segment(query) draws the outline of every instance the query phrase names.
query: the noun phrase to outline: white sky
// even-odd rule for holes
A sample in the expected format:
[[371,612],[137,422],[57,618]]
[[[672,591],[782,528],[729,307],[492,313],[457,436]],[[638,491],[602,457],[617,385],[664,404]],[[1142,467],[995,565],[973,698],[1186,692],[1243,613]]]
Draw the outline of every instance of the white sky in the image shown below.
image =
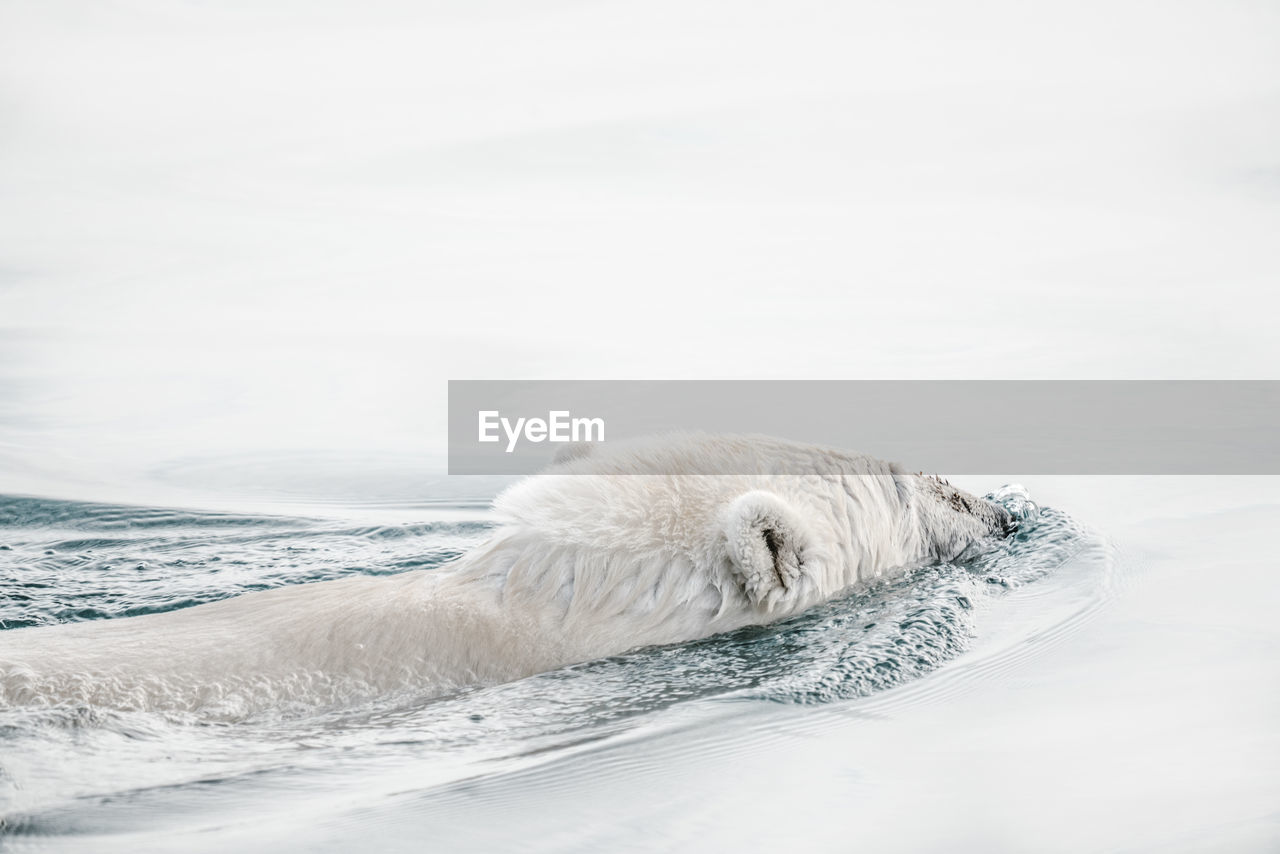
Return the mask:
[[431,456],[443,451],[445,380],[452,378],[1274,378],[1280,235],[1280,6],[1261,2],[881,3],[813,2],[229,2],[5,0],[0,22],[0,491],[65,490],[71,481],[113,482],[182,460],[275,451]]

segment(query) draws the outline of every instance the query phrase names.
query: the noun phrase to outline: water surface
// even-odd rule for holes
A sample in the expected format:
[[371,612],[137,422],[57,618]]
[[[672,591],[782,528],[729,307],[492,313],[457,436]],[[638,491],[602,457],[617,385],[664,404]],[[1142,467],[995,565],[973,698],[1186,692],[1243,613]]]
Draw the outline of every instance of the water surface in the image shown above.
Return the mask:
[[[249,822],[302,830],[341,814],[357,825],[364,809],[384,810],[412,794],[432,802],[478,785],[558,767],[576,757],[591,763],[624,745],[688,725],[690,748],[702,752],[705,737],[724,731],[751,733],[759,710],[839,708],[915,682],[965,653],[980,635],[986,614],[1014,593],[1034,588],[1064,571],[1079,577],[1083,597],[1066,616],[1054,612],[1039,628],[1060,632],[1107,596],[1112,558],[1104,540],[1062,512],[1037,506],[1015,487],[996,496],[1024,521],[1016,536],[958,562],[924,567],[868,590],[855,592],[780,624],[584,663],[516,682],[433,699],[406,692],[355,705],[322,707],[285,703],[248,719],[213,722],[193,716],[117,711],[81,706],[0,711],[0,790],[6,833],[25,844],[56,849],[186,845],[194,838],[217,848],[221,834]],[[350,576],[436,570],[484,539],[492,521],[475,504],[379,509],[312,517],[137,507],[22,497],[0,498],[0,623],[5,630],[83,620],[116,619],[183,608],[251,591]],[[541,791],[549,780],[528,782]]]

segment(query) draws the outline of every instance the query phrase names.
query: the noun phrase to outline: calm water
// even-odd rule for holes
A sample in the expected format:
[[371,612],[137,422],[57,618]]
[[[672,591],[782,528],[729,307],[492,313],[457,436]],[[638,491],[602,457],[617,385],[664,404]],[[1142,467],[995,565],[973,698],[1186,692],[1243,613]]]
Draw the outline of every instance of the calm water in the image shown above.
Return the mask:
[[[848,596],[787,622],[674,647],[646,649],[444,699],[397,695],[354,707],[321,708],[286,705],[246,721],[222,722],[82,707],[0,710],[0,805],[10,842],[42,848],[95,850],[181,844],[220,848],[238,828],[257,826],[256,844],[268,846],[276,834],[306,835],[321,821],[361,825],[368,810],[388,810],[403,820],[422,815],[421,803],[442,804],[478,786],[598,761],[614,750],[684,726],[692,749],[703,750],[703,737],[738,731],[755,735],[757,714],[783,708],[805,721],[820,708],[853,709],[891,688],[909,685],[969,650],[992,609],[1045,583],[1070,584],[1080,595],[1072,608],[1037,621],[1038,640],[1066,632],[1108,597],[1115,558],[1104,540],[1060,511],[1037,507],[1021,489],[1006,489],[997,497],[1025,521],[1015,538],[965,562],[926,567],[867,592]],[[382,575],[440,567],[485,538],[490,524],[481,505],[399,508],[311,517],[200,512],[12,497],[0,499],[0,623],[4,630],[82,620],[110,620],[186,607],[247,592],[359,574]],[[387,843],[411,841],[394,828],[373,831]],[[471,843],[482,849],[495,827],[485,825]],[[644,773],[644,749],[630,759]],[[529,790],[545,791],[548,781],[531,780]],[[371,525],[378,512],[395,520]]]

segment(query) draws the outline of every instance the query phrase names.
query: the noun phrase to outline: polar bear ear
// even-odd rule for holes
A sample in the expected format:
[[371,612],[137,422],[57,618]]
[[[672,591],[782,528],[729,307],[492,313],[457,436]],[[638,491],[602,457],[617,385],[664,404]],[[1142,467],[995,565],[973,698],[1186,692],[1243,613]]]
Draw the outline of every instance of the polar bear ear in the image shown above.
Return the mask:
[[810,549],[811,538],[798,514],[787,502],[771,492],[756,490],[744,494],[733,501],[721,517],[730,561],[752,605],[770,609],[796,587],[801,577],[806,551]]

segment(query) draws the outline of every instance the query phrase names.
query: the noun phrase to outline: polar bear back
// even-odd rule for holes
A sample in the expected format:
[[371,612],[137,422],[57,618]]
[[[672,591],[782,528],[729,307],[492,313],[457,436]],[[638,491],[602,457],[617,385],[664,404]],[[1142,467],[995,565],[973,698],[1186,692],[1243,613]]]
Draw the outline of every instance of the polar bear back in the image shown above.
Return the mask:
[[506,527],[531,533],[545,549],[575,548],[645,560],[681,560],[721,582],[734,560],[731,516],[746,494],[770,494],[807,540],[803,588],[790,598],[801,608],[856,583],[874,578],[890,567],[905,565],[926,557],[926,546],[912,509],[913,489],[896,467],[874,458],[759,437],[727,437],[696,434],[618,448],[594,449],[515,486],[496,499],[495,510]]

